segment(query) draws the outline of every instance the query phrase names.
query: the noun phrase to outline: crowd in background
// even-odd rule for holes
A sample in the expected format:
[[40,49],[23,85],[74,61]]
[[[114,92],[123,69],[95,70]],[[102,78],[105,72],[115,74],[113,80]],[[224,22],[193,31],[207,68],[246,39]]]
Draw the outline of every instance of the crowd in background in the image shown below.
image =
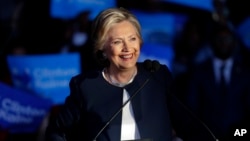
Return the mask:
[[[172,73],[174,77],[176,89],[175,94],[183,103],[197,114],[199,118],[205,121],[218,136],[223,138],[228,139],[228,134],[232,133],[237,128],[250,127],[245,120],[249,117],[250,111],[249,107],[250,99],[250,78],[250,60],[250,50],[237,35],[234,30],[237,25],[230,16],[230,11],[227,6],[226,0],[213,0],[214,9],[214,13],[201,11],[197,13],[198,10],[190,14],[188,19],[183,27],[182,32],[175,37],[173,43],[174,56]],[[48,11],[46,11],[42,8],[37,6],[34,9],[35,2],[20,1],[15,2],[15,8],[12,17],[7,23],[2,22],[0,29],[1,35],[1,48],[0,52],[1,66],[0,81],[10,85],[12,85],[10,74],[6,60],[6,55],[44,54],[78,52],[81,54],[81,59],[82,71],[95,68],[94,59],[91,54],[92,48],[89,40],[90,32],[91,20],[89,20],[89,11],[84,11],[75,18],[71,20],[54,19],[49,17]],[[230,90],[230,94],[226,94],[218,97],[220,93],[216,86],[211,86],[216,84],[213,80],[213,67],[209,65],[208,60],[215,56],[215,48],[221,48],[222,52],[230,52],[227,57],[222,59],[226,60],[229,58],[237,58],[237,66],[232,67],[231,76],[228,80]],[[148,0],[141,5],[142,2],[134,3],[118,0],[116,5],[128,8],[136,8],[151,11],[164,10],[168,8],[171,9],[171,6],[164,6],[153,0]],[[27,141],[42,140],[42,129],[33,134],[23,135],[9,135],[7,131],[0,131],[0,141],[14,141],[23,138]],[[180,119],[176,125],[182,129],[178,129],[180,136],[188,140],[193,138],[192,133],[184,131],[190,130],[189,127],[196,131],[196,124],[190,125],[194,122],[184,122]],[[59,107],[54,107],[51,111],[51,118],[55,115]],[[216,131],[219,127],[228,132],[222,133]],[[35,10],[34,14],[30,14],[30,9]],[[210,135],[201,135],[205,138]],[[49,2],[43,2],[44,6]],[[237,110],[237,114],[231,112]],[[185,126],[189,129],[181,128]],[[219,94],[214,96],[215,92]],[[212,111],[217,108],[216,112]],[[226,46],[230,43],[230,47]],[[238,112],[239,108],[242,111]],[[226,119],[226,122],[221,122]]]

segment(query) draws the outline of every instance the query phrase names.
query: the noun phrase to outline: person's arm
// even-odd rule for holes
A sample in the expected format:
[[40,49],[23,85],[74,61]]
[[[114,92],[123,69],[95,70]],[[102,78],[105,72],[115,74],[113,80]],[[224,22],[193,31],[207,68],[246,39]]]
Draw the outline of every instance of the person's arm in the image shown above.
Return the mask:
[[67,141],[68,135],[68,134],[73,126],[76,125],[80,118],[80,112],[82,105],[79,89],[79,78],[77,77],[75,77],[70,80],[70,94],[66,99],[64,105],[61,106],[59,110],[61,110],[53,117],[51,117],[47,128],[46,131],[46,141]]

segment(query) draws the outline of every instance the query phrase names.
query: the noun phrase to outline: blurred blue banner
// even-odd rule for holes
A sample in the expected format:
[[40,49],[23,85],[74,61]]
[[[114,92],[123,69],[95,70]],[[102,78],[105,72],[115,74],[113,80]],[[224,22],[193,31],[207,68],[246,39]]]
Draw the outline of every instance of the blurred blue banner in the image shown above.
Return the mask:
[[213,11],[214,7],[213,9],[213,0],[162,0],[160,1],[170,2],[168,3],[173,3],[185,6],[190,7],[201,9],[209,11]]
[[9,68],[15,88],[16,87],[26,91],[37,94],[45,98],[50,98],[54,104],[62,104],[69,93],[69,81],[71,77],[81,72],[80,55],[77,53],[71,53],[69,54],[63,54],[35,55],[13,56],[8,56],[7,59]]
[[48,113],[51,107],[52,103],[49,99],[45,99],[19,90],[3,83],[0,83],[0,91],[1,89],[0,98],[0,129],[8,130],[11,133],[24,133],[33,132],[37,131],[41,124],[43,119]]
[[178,14],[162,12],[148,12],[140,10],[136,10],[134,9],[130,11],[134,12],[133,13],[138,19],[141,25],[141,30],[144,44],[145,43],[154,43],[168,45],[172,45],[174,37],[181,31],[182,31],[183,26],[187,20],[187,16],[183,14]]
[[174,57],[174,52],[172,46],[167,46],[159,44],[154,44],[144,43],[142,47],[140,57],[139,56],[138,62],[142,62],[147,59],[156,60],[157,60],[162,64],[163,64],[167,65],[170,70],[172,70],[172,64]]
[[240,23],[237,28],[236,31],[242,41],[246,46],[249,50],[250,48],[250,27],[249,29],[250,25],[250,17],[248,17]]
[[67,19],[71,19],[76,17],[80,13],[84,11],[89,11],[90,13],[90,20],[93,20],[94,18],[100,11],[110,7],[116,7],[116,0],[50,0],[50,13],[51,17],[56,18]]

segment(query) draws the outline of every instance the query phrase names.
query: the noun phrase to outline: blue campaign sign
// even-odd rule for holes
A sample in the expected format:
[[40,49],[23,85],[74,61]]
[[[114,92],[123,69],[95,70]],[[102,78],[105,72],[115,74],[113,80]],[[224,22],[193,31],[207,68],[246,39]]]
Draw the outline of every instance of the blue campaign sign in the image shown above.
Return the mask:
[[9,68],[14,86],[21,89],[37,94],[45,98],[50,98],[54,104],[62,104],[67,96],[69,95],[69,81],[71,77],[80,73],[81,72],[80,57],[79,53],[71,53],[67,54],[55,54],[35,55],[13,56],[8,56],[7,59]]
[[148,12],[140,10],[131,10],[133,13],[138,19],[141,25],[141,29],[143,40],[143,42],[148,43],[153,43],[169,45],[173,44],[173,40],[177,33],[181,31],[183,26],[187,19],[187,15],[178,14],[163,12]]
[[154,44],[144,43],[141,49],[141,53],[139,58],[138,61],[141,62],[142,62],[147,59],[156,60],[157,60],[162,64],[163,64],[167,65],[170,70],[172,69],[172,63],[174,56],[174,51],[172,47],[173,46],[169,46],[158,44]]
[[166,2],[173,3],[185,6],[190,7],[201,9],[209,11],[212,11],[214,9],[213,4],[213,0],[160,0]]
[[114,0],[50,0],[50,13],[51,17],[55,18],[68,19],[72,19],[76,17],[79,14],[84,11],[89,11],[90,13],[90,20],[93,20],[96,15],[102,10],[112,7],[116,7],[116,1]]
[[1,91],[0,96],[0,128],[7,130],[11,133],[21,133],[36,132],[40,126],[42,122],[45,117],[49,112],[52,105],[52,101],[48,99],[45,99],[29,93],[25,92],[3,83],[0,83],[0,87]]
[[247,17],[243,22],[239,24],[236,30],[236,31],[240,38],[249,50],[250,48],[250,28],[249,30],[250,24],[250,17]]

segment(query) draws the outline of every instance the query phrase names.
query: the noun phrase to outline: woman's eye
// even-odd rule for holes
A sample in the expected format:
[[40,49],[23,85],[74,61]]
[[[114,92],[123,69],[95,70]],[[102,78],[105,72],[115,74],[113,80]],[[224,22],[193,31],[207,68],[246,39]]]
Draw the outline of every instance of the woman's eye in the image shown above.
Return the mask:
[[113,41],[112,44],[117,45],[121,43],[121,41]]
[[137,41],[135,40],[138,38],[134,37],[129,40],[133,41]]

